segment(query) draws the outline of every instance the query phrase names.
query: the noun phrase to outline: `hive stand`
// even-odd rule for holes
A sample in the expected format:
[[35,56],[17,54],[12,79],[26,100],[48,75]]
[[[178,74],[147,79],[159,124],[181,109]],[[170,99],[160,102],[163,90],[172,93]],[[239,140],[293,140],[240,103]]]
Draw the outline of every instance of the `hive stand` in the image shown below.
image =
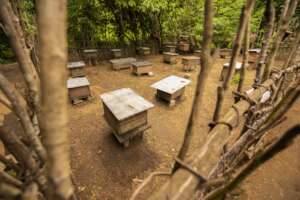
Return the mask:
[[[219,78],[219,81],[224,81],[224,80],[228,73],[230,63],[225,63],[223,66],[223,68],[221,72],[221,74]],[[241,70],[242,64],[243,63],[237,62],[235,68],[235,73],[239,72]]]
[[169,107],[175,106],[177,100],[179,100],[183,98],[186,85],[190,84],[191,81],[187,79],[182,78],[177,76],[172,75],[170,76],[165,78],[151,85],[152,88],[156,89],[157,92],[156,95],[157,98],[160,99],[167,101],[169,103]]
[[152,63],[147,61],[138,61],[140,62],[136,62],[132,63],[132,71],[135,75],[140,76],[144,74],[148,74],[147,75],[151,74],[152,70]]
[[72,103],[73,104],[75,105],[83,102],[84,101],[90,100],[91,96],[90,87],[89,89],[90,84],[87,78],[85,77],[78,77],[76,78],[69,78],[67,82],[67,85],[69,97]]
[[172,64],[176,64],[177,62],[177,58],[179,54],[170,52],[164,52],[163,55],[163,60],[165,63]]
[[135,58],[129,57],[130,58],[126,58],[114,59],[110,60],[111,65],[113,70],[117,70],[131,68],[132,64],[133,63],[137,61]]
[[138,48],[138,54],[142,56],[146,56],[151,54],[151,49],[148,47],[142,47]]
[[182,57],[183,70],[186,71],[191,71],[195,69],[196,69],[197,65],[200,65],[200,57],[194,56],[185,56],[187,57]]
[[70,74],[70,76],[74,78],[77,77],[81,77],[85,76],[85,72],[84,69],[85,63],[83,61],[80,61],[76,62],[69,62],[67,67],[68,67]]
[[122,50],[120,49],[111,49],[111,52],[113,56],[113,58],[118,59],[116,58],[121,58],[122,56]]
[[87,50],[83,50],[84,55],[85,59],[86,62],[90,65],[97,65],[98,61],[97,63],[97,56],[98,50],[96,49],[85,49]]
[[150,128],[148,121],[148,110],[154,107],[154,105],[137,94],[133,90],[129,88],[123,88],[110,92],[100,95],[100,98],[102,101],[104,109],[104,117],[107,122],[113,130],[113,134],[120,143],[124,145],[124,147],[128,147],[131,139],[137,136],[143,137],[145,131]]

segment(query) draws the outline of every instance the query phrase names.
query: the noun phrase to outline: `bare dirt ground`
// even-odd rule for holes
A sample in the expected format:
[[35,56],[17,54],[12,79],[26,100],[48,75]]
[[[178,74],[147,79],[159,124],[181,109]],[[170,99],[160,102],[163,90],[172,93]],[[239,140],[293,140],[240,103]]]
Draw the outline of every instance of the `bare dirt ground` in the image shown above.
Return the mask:
[[[154,77],[145,76],[138,77],[131,74],[130,70],[113,71],[107,61],[95,66],[86,67],[87,76],[91,83],[91,89],[94,99],[90,102],[77,106],[69,106],[70,121],[71,157],[71,165],[79,189],[81,200],[121,200],[128,199],[139,183],[153,171],[169,171],[182,141],[185,127],[191,107],[197,73],[199,69],[189,73],[192,84],[187,87],[184,100],[180,102],[174,107],[170,108],[163,102],[158,102],[155,98],[155,89],[149,88],[151,84],[169,75],[183,76],[187,73],[182,71],[182,66],[178,59],[178,65],[162,64],[162,55],[148,57],[147,59],[154,63]],[[115,140],[108,125],[103,118],[103,108],[98,96],[102,93],[125,87],[131,88],[156,106],[149,113],[149,120],[152,127],[143,138],[134,140],[126,150]],[[299,157],[299,150],[300,140],[296,140],[287,150],[297,147],[291,150],[288,157],[280,154],[282,163],[291,163],[286,166],[284,165],[276,171],[270,170],[276,161],[277,156],[266,162],[242,182],[238,188],[229,193],[245,199],[267,199],[263,196],[250,196],[260,187],[263,194],[267,195],[273,192],[274,182],[269,181],[269,178],[275,179],[282,176],[278,174],[288,171],[283,167],[299,167],[299,162],[294,158]],[[215,102],[219,76],[222,68],[222,64],[229,61],[224,59],[219,59],[211,71],[204,98],[205,106],[203,110],[199,127],[199,134],[194,137],[189,152],[204,142],[207,136],[207,125],[212,117]],[[22,85],[22,77],[16,68],[11,67],[3,72],[13,82]],[[144,199],[162,184],[165,179],[159,178],[142,193],[139,199]],[[254,78],[254,71],[247,71],[247,78],[244,88],[248,89]],[[233,102],[230,91],[226,97],[224,113]],[[296,122],[300,122],[297,114],[300,109],[299,103],[297,111],[293,110],[294,116],[290,117]],[[8,111],[0,107],[0,113],[7,113]],[[281,124],[287,129],[291,124]],[[236,87],[232,83],[231,90]],[[265,181],[270,183],[267,188]]]

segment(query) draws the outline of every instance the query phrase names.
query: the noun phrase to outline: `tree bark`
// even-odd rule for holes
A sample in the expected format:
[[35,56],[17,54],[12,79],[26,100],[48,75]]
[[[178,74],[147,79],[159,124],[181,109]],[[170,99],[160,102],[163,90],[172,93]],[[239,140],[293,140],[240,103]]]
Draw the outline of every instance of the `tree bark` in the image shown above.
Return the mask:
[[48,165],[47,169],[48,173],[48,199],[63,200],[69,199],[73,193],[73,189],[70,177],[69,149],[68,132],[67,123],[68,125],[67,104],[67,90],[66,86],[67,76],[67,69],[66,71],[67,60],[67,0],[53,0],[49,1],[41,0],[37,0],[38,16],[38,27],[40,46],[41,87],[42,91],[41,131],[45,137],[44,142],[48,155]]
[[10,44],[15,54],[19,64],[20,68],[23,73],[29,92],[29,100],[30,106],[33,106],[33,111],[38,113],[40,109],[40,81],[37,73],[30,57],[30,53],[26,46],[24,34],[19,23],[19,20],[14,13],[9,1],[5,0],[0,0],[0,19],[7,37],[9,38]]
[[243,57],[243,61],[242,66],[240,70],[240,78],[237,90],[237,92],[242,92],[243,87],[244,83],[245,75],[245,70],[248,64],[248,58],[249,52],[248,54],[250,43],[250,39],[251,25],[251,21],[249,17],[247,24],[245,32],[244,43]]
[[232,76],[235,69],[235,68],[240,51],[242,40],[243,42],[244,34],[246,29],[247,23],[251,16],[252,11],[255,4],[255,0],[247,0],[246,4],[242,11],[236,37],[234,43],[232,54],[229,67],[228,72],[222,85],[222,92],[219,94],[221,95],[219,101],[217,102],[215,110],[213,116],[213,122],[217,122],[219,120],[221,111],[222,111],[223,105],[223,101],[225,93],[227,90],[229,86],[230,80]]
[[28,140],[30,141],[34,148],[36,152],[39,156],[44,163],[46,159],[46,152],[42,144],[32,123],[28,113],[27,110],[27,106],[25,101],[23,98],[14,87],[4,76],[1,72],[0,74],[0,88],[9,100],[11,103],[14,111],[20,120],[21,123]]
[[262,80],[262,76],[263,76],[262,72],[264,71],[265,67],[266,60],[268,51],[270,46],[271,39],[274,31],[275,17],[275,9],[273,0],[268,0],[267,3],[265,14],[265,19],[266,17],[267,23],[266,28],[262,44],[262,47],[260,55],[259,62],[256,68],[256,75],[254,83],[255,85],[257,84],[261,84]]
[[[279,29],[275,36],[274,42],[270,53],[268,56],[267,61],[265,68],[263,72],[263,80],[269,79],[267,78],[269,77],[271,70],[271,68],[274,64],[277,53],[281,42],[289,26],[289,22],[290,18],[294,15],[298,2],[298,0],[290,0],[291,1],[288,5],[288,8],[284,8],[285,10],[280,21]],[[285,0],[288,1],[290,1],[289,0]]]

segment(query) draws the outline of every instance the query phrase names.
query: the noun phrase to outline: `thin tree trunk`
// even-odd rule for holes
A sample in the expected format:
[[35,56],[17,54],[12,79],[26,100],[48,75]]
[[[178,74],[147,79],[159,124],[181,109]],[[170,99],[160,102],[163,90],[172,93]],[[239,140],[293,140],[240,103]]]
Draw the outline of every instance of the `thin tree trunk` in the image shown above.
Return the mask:
[[14,13],[9,1],[5,0],[0,0],[0,19],[3,26],[6,34],[9,39],[12,48],[15,54],[19,64],[20,68],[23,73],[29,92],[29,101],[35,112],[38,113],[40,109],[40,83],[39,78],[34,66],[30,57],[30,53],[26,46],[24,34],[19,23],[19,20]]
[[240,52],[241,44],[243,40],[248,20],[251,18],[251,14],[254,6],[255,4],[255,0],[247,0],[245,7],[242,10],[240,21],[237,31],[237,33],[234,44],[228,72],[222,85],[222,90],[219,94],[219,101],[217,101],[215,110],[213,116],[213,123],[218,122],[223,106],[225,92],[226,92],[229,86],[230,80],[234,72],[238,57]]
[[199,130],[196,129],[195,123],[199,123],[199,119],[200,111],[202,107],[203,97],[204,90],[207,82],[208,75],[212,65],[211,50],[210,46],[212,41],[213,27],[213,0],[205,0],[205,16],[204,29],[202,45],[201,66],[200,71],[198,75],[195,93],[195,97],[194,97],[192,109],[190,114],[188,124],[186,129],[183,143],[178,155],[179,158],[182,159],[186,156],[186,153],[192,137],[196,132],[199,133]]
[[251,21],[249,17],[247,24],[247,26],[245,31],[244,46],[243,57],[243,61],[242,66],[240,70],[240,78],[237,90],[237,92],[242,92],[243,87],[244,83],[245,75],[245,70],[248,64],[248,54],[250,43],[250,39],[251,25]]
[[281,42],[289,26],[289,22],[290,18],[294,15],[298,2],[298,0],[290,0],[291,2],[288,4],[288,8],[283,8],[286,10],[282,16],[280,24],[278,29],[279,29],[275,36],[274,42],[270,53],[268,56],[267,61],[265,68],[263,72],[263,81],[267,79],[269,79],[268,78],[270,74],[271,68],[274,64],[277,53]]
[[12,107],[11,102],[5,97],[1,95],[0,96],[0,103],[4,105],[6,107],[11,110],[13,110]]
[[0,171],[0,180],[8,184],[12,185],[16,187],[21,188],[21,187],[23,184],[21,181],[15,178],[4,171]]
[[32,123],[28,113],[27,110],[27,106],[25,101],[23,98],[14,87],[4,76],[1,72],[0,74],[0,88],[2,91],[4,93],[11,103],[14,111],[20,120],[22,126],[26,135],[33,146],[36,152],[39,156],[44,163],[46,159],[46,152],[42,144]]
[[66,86],[67,76],[67,69],[66,71],[67,60],[67,0],[53,0],[49,1],[41,0],[37,0],[38,16],[38,27],[40,46],[41,86],[42,90],[42,110],[41,114],[42,118],[41,125],[41,130],[45,138],[44,143],[46,147],[48,155],[48,199],[63,200],[69,199],[73,194],[73,189],[70,177],[69,149],[68,132],[67,123],[68,125],[67,104],[67,90]]
[[295,41],[294,39],[292,42],[292,44],[291,49],[289,53],[288,57],[285,63],[284,68],[287,68],[293,64],[295,57],[296,59],[298,49],[300,45],[300,25],[298,25],[298,27],[296,31]]
[[255,84],[261,84],[262,82],[262,72],[264,71],[267,55],[269,48],[271,39],[274,31],[275,17],[275,9],[273,0],[268,0],[267,3],[265,14],[265,19],[266,17],[267,23],[266,28],[262,44],[262,47],[260,55],[259,62],[256,68],[256,71]]

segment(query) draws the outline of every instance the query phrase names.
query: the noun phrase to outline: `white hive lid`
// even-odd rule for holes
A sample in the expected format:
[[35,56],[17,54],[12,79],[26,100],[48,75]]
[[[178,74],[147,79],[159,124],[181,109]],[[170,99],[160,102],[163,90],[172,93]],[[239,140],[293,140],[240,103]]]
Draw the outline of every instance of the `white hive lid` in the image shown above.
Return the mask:
[[154,105],[142,97],[135,93],[132,89],[128,88],[123,88],[117,90],[100,95],[100,98],[103,102],[113,114],[119,121],[123,120],[154,107]]
[[181,89],[187,85],[190,84],[191,81],[187,79],[172,75],[170,76],[165,78],[151,85],[151,87],[161,91],[165,92],[169,94],[172,94]]

